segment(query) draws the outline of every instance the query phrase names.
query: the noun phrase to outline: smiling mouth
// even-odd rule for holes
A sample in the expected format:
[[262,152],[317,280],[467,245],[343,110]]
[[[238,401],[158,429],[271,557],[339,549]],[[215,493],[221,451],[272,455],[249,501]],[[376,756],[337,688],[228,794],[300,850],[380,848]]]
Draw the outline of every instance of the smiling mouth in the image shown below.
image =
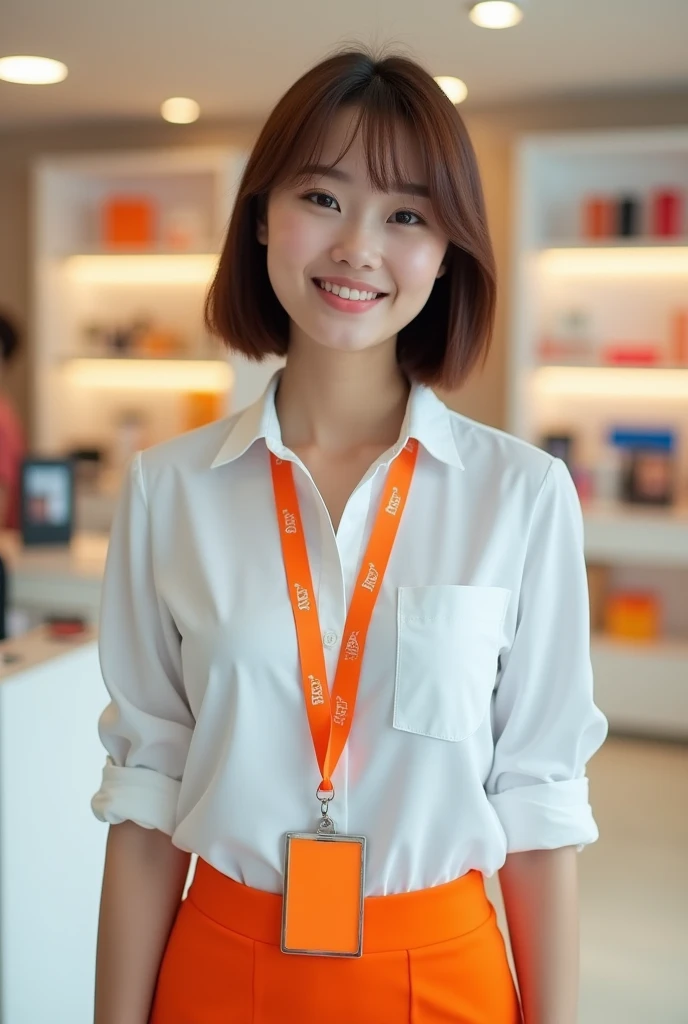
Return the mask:
[[327,280],[314,278],[314,282],[321,290],[331,294],[343,300],[347,300],[353,302],[368,302],[385,297],[387,293],[379,291],[367,290],[361,290],[338,285]]

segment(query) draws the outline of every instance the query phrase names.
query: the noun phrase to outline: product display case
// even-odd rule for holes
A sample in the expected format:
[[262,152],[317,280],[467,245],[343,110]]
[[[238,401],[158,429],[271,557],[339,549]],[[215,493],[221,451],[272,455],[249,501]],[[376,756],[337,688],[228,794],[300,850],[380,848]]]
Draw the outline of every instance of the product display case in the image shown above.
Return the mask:
[[688,128],[526,135],[517,144],[511,326],[509,344],[509,431],[566,459],[576,483],[583,508],[593,611],[593,654],[598,700],[614,728],[624,731],[679,737],[688,737]]
[[36,163],[33,176],[34,248],[33,314],[34,420],[32,424],[33,450],[44,456],[77,455],[78,526],[106,530],[124,464],[131,453],[242,408],[259,396],[275,365],[250,366],[244,358],[229,356],[219,342],[208,335],[203,324],[203,307],[247,155],[235,148],[210,148],[116,152],[42,158]]

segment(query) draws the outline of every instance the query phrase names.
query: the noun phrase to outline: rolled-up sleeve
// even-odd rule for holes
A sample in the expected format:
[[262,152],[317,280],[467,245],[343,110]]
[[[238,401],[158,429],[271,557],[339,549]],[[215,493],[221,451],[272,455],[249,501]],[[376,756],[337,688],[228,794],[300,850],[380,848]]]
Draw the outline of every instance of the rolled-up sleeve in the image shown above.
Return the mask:
[[100,820],[113,824],[127,820],[172,835],[175,828],[178,797],[194,723],[183,689],[180,637],[172,617],[156,589],[149,513],[140,451],[130,461],[113,519],[102,589],[99,623],[99,652],[101,671],[111,700],[98,721],[98,732],[107,753],[101,787],[90,802],[94,813]]
[[492,708],[495,744],[493,764],[484,788],[505,832],[508,852],[576,846],[579,850],[599,837],[589,801],[586,763],[605,741],[608,721],[594,703],[590,645],[589,601],[583,542],[583,523],[579,500],[567,467],[557,458],[550,464],[536,501],[528,537],[513,641],[509,649],[502,652]]

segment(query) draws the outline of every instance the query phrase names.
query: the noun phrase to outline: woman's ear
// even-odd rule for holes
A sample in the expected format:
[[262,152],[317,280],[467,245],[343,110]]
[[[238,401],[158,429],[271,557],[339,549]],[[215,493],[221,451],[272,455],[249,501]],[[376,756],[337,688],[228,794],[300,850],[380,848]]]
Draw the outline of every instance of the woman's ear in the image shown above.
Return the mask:
[[260,244],[267,245],[268,241],[268,231],[266,219],[262,218],[257,223],[257,239]]
[[442,263],[437,273],[436,278],[437,279],[441,278],[446,272],[446,264]]

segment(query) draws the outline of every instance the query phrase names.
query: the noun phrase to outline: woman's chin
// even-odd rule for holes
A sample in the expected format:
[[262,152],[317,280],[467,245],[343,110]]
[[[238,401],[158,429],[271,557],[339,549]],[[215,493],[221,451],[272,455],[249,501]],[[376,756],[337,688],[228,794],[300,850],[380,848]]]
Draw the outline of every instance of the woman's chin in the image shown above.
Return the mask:
[[378,347],[390,338],[390,334],[379,330],[343,329],[341,325],[333,325],[331,321],[320,317],[307,323],[297,325],[297,335],[307,344],[316,344],[320,347],[339,352],[359,352]]

